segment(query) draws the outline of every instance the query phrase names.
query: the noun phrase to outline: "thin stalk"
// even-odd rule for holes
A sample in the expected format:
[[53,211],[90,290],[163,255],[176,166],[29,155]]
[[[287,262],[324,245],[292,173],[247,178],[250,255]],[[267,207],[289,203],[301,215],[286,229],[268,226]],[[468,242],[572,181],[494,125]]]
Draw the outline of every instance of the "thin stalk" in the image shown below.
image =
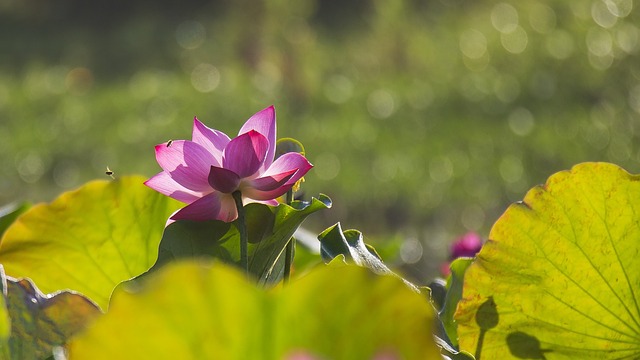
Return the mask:
[[246,226],[245,216],[241,192],[236,190],[232,195],[235,201],[236,206],[238,214],[238,217],[236,221],[236,225],[240,235],[240,266],[244,269],[247,274],[249,273],[248,260],[248,238]]
[[[287,244],[285,250],[285,262],[283,278],[283,281],[286,285],[289,281],[294,254],[295,244],[295,239],[296,238],[292,237]],[[289,206],[293,202],[293,191],[291,188],[286,194],[285,201]]]

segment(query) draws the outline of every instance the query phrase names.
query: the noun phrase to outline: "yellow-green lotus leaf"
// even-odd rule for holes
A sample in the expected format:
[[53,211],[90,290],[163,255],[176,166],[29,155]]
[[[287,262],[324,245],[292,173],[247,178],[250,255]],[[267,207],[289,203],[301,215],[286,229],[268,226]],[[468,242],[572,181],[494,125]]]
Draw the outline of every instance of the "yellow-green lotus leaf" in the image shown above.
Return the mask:
[[492,228],[488,241],[465,274],[463,295],[455,315],[461,348],[475,354],[480,359],[639,359],[640,354],[640,178],[614,165],[605,163],[585,163],[550,177],[545,185],[536,187],[529,191],[522,202],[511,205]]
[[108,313],[96,321],[89,330],[72,341],[69,347],[71,359],[354,359],[439,359],[440,355],[432,337],[433,313],[431,306],[423,296],[416,293],[395,277],[374,275],[366,269],[355,267],[322,267],[286,286],[267,291],[260,289],[235,269],[221,263],[213,264],[192,262],[174,262],[149,275],[135,291],[116,290]]
[[106,310],[110,295],[117,284],[140,274],[149,269],[155,262],[166,219],[179,207],[179,203],[150,189],[143,185],[145,178],[137,176],[122,177],[115,181],[92,181],[76,190],[64,193],[51,203],[36,205],[20,216],[6,231],[0,242],[0,262],[9,276],[31,278],[43,292],[50,293],[64,289],[70,289],[82,293]]

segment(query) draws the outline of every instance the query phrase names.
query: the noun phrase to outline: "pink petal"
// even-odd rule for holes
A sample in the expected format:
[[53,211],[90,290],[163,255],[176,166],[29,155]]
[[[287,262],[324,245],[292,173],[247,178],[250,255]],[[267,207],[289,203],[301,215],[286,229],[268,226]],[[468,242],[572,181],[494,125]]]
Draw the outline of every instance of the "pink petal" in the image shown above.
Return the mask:
[[262,178],[269,177],[273,177],[295,171],[283,185],[274,189],[269,190],[265,190],[254,187],[247,187],[242,190],[243,195],[256,200],[265,200],[274,199],[283,195],[302,177],[313,167],[307,160],[305,157],[298,153],[287,153],[278,158],[267,170],[262,176]]
[[254,188],[248,188],[243,191],[242,195],[254,200],[262,201],[273,200],[283,195],[290,190],[293,184],[286,184],[278,188],[270,191],[264,191],[258,190]]
[[243,204],[246,205],[252,203],[258,203],[265,204],[271,206],[275,206],[279,205],[279,202],[278,201],[274,199],[264,200],[264,201],[247,198],[243,196]]
[[284,154],[274,161],[272,165],[261,175],[262,177],[273,176],[294,170],[298,170],[285,184],[292,185],[305,175],[313,166],[305,157],[298,153],[292,152]]
[[219,164],[215,158],[202,146],[194,142],[182,140],[176,140],[169,144],[160,144],[155,147],[156,153],[156,159],[165,172],[169,173],[172,179],[184,187],[199,192],[210,192],[211,188],[208,182],[208,177],[211,166]]
[[256,189],[262,191],[271,191],[276,189],[284,185],[284,184],[299,170],[296,169],[283,173],[275,175],[257,178],[249,182],[248,186]]
[[202,196],[202,194],[188,189],[182,186],[173,180],[169,174],[163,171],[157,174],[148,180],[144,182],[145,185],[159,192],[164,195],[168,196],[185,203],[190,203],[196,200]]
[[267,139],[256,131],[252,130],[231,140],[225,149],[223,161],[223,167],[236,173],[241,178],[248,177],[256,173],[265,160],[265,155],[268,149],[269,144]]
[[176,212],[170,219],[173,220],[193,220],[197,221],[216,220],[220,220],[226,222],[231,222],[237,218],[237,211],[233,197],[228,194],[223,194],[219,192],[213,192],[199,199]]
[[272,105],[260,111],[249,118],[239,131],[239,135],[249,132],[251,130],[255,130],[264,136],[269,141],[269,148],[266,154],[265,161],[261,168],[263,171],[270,166],[273,161],[275,155],[276,141],[276,115],[274,106]]
[[194,123],[192,133],[192,141],[199,144],[208,150],[218,161],[218,165],[222,164],[222,154],[225,146],[229,143],[230,139],[227,135],[220,131],[207,127],[194,116]]
[[223,168],[211,166],[210,172],[208,178],[209,183],[214,189],[223,193],[229,194],[233,192],[237,189],[240,182],[240,177],[234,172],[230,170]]

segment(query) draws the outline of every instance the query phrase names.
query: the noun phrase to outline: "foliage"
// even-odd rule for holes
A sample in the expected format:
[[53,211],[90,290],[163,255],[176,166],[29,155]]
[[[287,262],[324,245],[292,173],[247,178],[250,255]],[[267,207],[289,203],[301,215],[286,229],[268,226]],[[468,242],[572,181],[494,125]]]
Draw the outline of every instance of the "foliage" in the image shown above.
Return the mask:
[[[531,189],[522,202],[511,205],[494,226],[489,239],[475,258],[460,258],[451,262],[448,280],[433,282],[430,289],[414,285],[387,266],[358,230],[343,230],[339,222],[318,235],[319,253],[314,255],[329,264],[310,267],[290,280],[295,232],[307,217],[333,205],[325,194],[308,201],[294,200],[291,192],[279,206],[236,203],[239,216],[235,221],[166,221],[181,205],[143,186],[143,177],[128,176],[112,181],[94,181],[61,196],[49,204],[8,208],[0,214],[0,262],[9,276],[0,271],[0,359],[36,358],[149,358],[324,358],[368,359],[378,357],[463,359],[614,359],[638,357],[640,312],[637,301],[640,225],[636,199],[640,197],[640,178],[610,163],[584,163],[550,177],[546,184]],[[248,245],[248,261],[240,262],[242,237]]]
[[0,268],[0,277],[3,285],[2,296],[0,300],[2,317],[7,319],[0,328],[0,359],[29,359],[48,358],[55,348],[64,346],[69,339],[83,330],[101,314],[98,306],[82,295],[71,291],[61,291],[48,295],[43,294],[29,279],[14,279],[6,276]]
[[615,165],[602,163],[576,165],[572,170],[554,174],[545,184],[529,191],[522,202],[511,205],[493,227],[490,238],[464,276],[463,294],[455,314],[461,348],[487,359],[531,358],[564,359],[608,359],[637,358],[640,354],[640,308],[638,304],[638,286],[640,282],[640,211],[637,200],[640,196],[640,177],[628,173]]
[[115,181],[93,181],[76,190],[64,194],[51,203],[35,205],[16,220],[6,231],[0,241],[0,262],[9,276],[31,278],[46,294],[62,289],[72,289],[89,297],[103,309],[107,309],[110,295],[116,285],[149,269],[156,260],[164,223],[170,214],[178,208],[178,203],[157,193],[143,185],[144,177],[122,177]]
[[[195,115],[209,125],[225,130],[233,126],[227,119],[243,118],[268,103],[277,105],[284,134],[305,139],[307,155],[317,170],[308,173],[305,191],[314,195],[330,187],[336,213],[378,235],[410,227],[422,243],[463,228],[480,233],[491,225],[493,215],[551,172],[584,161],[611,161],[631,169],[638,168],[640,96],[637,61],[640,53],[640,15],[630,0],[573,2],[550,0],[524,2],[447,0],[431,2],[403,0],[339,2],[322,1],[194,2],[175,11],[165,2],[152,9],[127,4],[107,17],[71,0],[63,0],[55,12],[36,2],[8,2],[0,9],[0,40],[5,45],[0,73],[0,153],[0,202],[19,204],[0,209],[0,263],[8,274],[0,273],[0,358],[96,358],[150,357],[303,358],[441,357],[452,359],[637,359],[640,344],[638,179],[609,163],[584,163],[550,177],[544,186],[535,187],[501,216],[477,258],[452,261],[449,278],[435,280],[429,289],[411,284],[392,264],[385,264],[358,230],[342,230],[339,223],[320,233],[317,254],[311,250],[288,282],[296,230],[311,215],[329,209],[330,199],[290,193],[282,205],[235,205],[246,214],[231,223],[181,221],[162,227],[180,205],[141,186],[144,178],[119,175],[134,172],[149,174],[157,170],[145,156],[156,143],[189,136],[174,130],[174,125]],[[421,269],[437,269],[438,244],[430,244]],[[40,200],[81,184],[48,204],[21,205],[20,200]],[[242,269],[243,238],[248,241],[249,265]],[[116,180],[82,183],[105,173]],[[282,146],[304,151],[294,140]],[[329,215],[315,221],[336,223]]]
[[[236,270],[220,264],[192,262],[175,262],[145,278],[142,285],[134,291],[115,292],[110,312],[102,318],[87,332],[70,344],[70,358],[112,359],[121,357],[168,359],[178,357],[185,359],[221,358],[228,359],[283,359],[301,356],[316,358],[372,359],[378,356],[391,356],[410,359],[416,358],[434,358],[438,352],[430,336],[433,313],[422,297],[404,286],[403,282],[391,277],[372,277],[367,271],[356,268],[327,267],[296,280],[286,287],[266,292],[257,288]],[[379,304],[373,313],[367,304]]]
[[[249,273],[256,277],[259,283],[266,284],[273,284],[282,281],[284,261],[281,255],[296,230],[309,215],[320,210],[329,208],[332,202],[326,195],[322,195],[317,199],[313,198],[311,202],[294,201],[291,205],[281,204],[277,208],[255,203],[245,206],[248,237],[249,237]],[[155,270],[169,262],[186,258],[194,258],[209,256],[230,264],[240,265],[239,244],[234,240],[239,236],[237,228],[221,221],[196,222],[186,221],[179,221],[171,224],[166,228],[159,246],[159,252],[157,261],[150,270]]]

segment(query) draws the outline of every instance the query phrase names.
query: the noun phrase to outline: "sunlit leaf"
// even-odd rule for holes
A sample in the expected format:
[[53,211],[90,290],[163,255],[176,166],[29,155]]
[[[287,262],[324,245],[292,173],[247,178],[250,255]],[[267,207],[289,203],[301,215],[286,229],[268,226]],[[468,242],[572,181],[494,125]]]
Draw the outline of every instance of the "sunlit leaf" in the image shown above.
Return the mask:
[[[249,271],[263,284],[278,282],[282,277],[283,264],[281,254],[294,233],[307,216],[317,211],[329,208],[332,202],[326,195],[320,195],[317,199],[313,198],[311,202],[294,201],[291,206],[284,204],[275,207],[254,203],[245,206],[245,213],[248,238]],[[234,223],[226,223],[219,221],[198,222],[186,221],[177,221],[167,227],[161,241],[158,259],[152,271],[169,262],[178,259],[206,256],[212,256],[227,263],[236,264],[240,263],[239,233]]]
[[549,178],[546,184],[529,190],[523,202],[511,205],[493,227],[488,241],[465,274],[463,296],[455,315],[461,348],[476,354],[480,359],[640,359],[640,177],[628,173],[615,165],[603,163],[586,163],[575,166],[572,170],[558,173]]
[[30,208],[31,205],[27,203],[20,204],[11,204],[4,206],[0,209],[0,239],[6,230],[16,219],[20,215]]
[[109,312],[69,345],[71,358],[111,359],[120,358],[189,359],[292,359],[294,355],[306,355],[321,359],[372,359],[377,358],[436,359],[439,355],[431,335],[433,316],[431,306],[422,296],[413,292],[397,279],[390,276],[373,276],[366,270],[356,267],[324,267],[291,282],[289,286],[268,291],[261,290],[243,277],[238,270],[219,263],[212,266],[195,262],[177,262],[166,266],[145,278],[135,292],[119,291],[115,293]]
[[74,191],[65,193],[49,204],[36,205],[21,216],[7,229],[0,243],[0,261],[4,266],[7,274],[14,277],[30,277],[46,294],[61,289],[72,289],[89,297],[105,310],[111,293],[119,282],[138,275],[149,269],[157,258],[158,246],[166,220],[179,206],[177,202],[150,189],[143,185],[144,177],[121,177],[115,181],[93,181]]
[[[362,267],[368,268],[377,274],[399,276],[389,269],[380,258],[373,247],[365,243],[361,232],[353,229],[343,231],[339,222],[324,231],[318,236],[321,246],[321,255],[326,264],[343,255],[345,261],[350,262]],[[417,292],[419,292],[418,288],[407,280],[402,279],[406,284]]]
[[295,139],[291,138],[282,138],[277,140],[276,147],[276,152],[275,157],[277,158],[288,152],[295,152],[300,154],[305,155],[305,151],[304,147],[301,142]]
[[0,270],[0,274],[6,290],[7,311],[10,318],[11,333],[7,348],[10,359],[45,359],[51,356],[54,347],[63,345],[73,336],[85,328],[102,313],[98,306],[80,294],[69,291],[63,291],[48,295],[43,294],[29,279],[15,279],[8,277]]

